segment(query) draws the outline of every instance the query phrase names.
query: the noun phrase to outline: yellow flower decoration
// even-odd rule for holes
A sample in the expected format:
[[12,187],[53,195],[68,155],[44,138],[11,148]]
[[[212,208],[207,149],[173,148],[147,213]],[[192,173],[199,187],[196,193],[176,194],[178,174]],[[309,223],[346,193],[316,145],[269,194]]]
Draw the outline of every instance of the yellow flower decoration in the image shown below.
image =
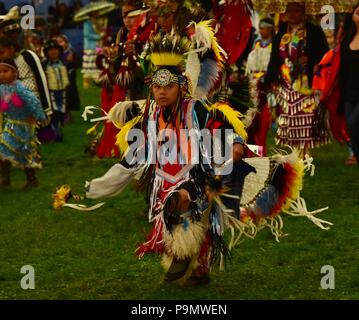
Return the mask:
[[291,41],[291,37],[292,37],[290,33],[285,33],[287,34],[284,34],[281,40],[281,45],[286,45]]

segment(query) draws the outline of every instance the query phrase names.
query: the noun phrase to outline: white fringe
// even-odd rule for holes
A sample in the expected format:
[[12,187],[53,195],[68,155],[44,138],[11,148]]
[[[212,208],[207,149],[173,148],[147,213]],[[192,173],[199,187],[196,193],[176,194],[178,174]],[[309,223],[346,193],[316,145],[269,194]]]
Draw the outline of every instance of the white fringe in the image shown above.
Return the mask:
[[205,238],[205,225],[201,222],[193,222],[189,220],[188,228],[186,231],[181,224],[177,225],[173,228],[172,234],[167,231],[164,231],[163,236],[166,252],[176,257],[177,259],[182,260],[189,258],[197,258],[202,244]]
[[[314,211],[309,212],[307,208],[306,203],[304,199],[298,196],[297,200],[291,202],[290,209],[286,210],[283,210],[283,212],[289,215],[296,217],[306,217],[316,225],[320,228],[324,230],[329,230],[331,225],[332,226],[334,225],[331,222],[315,217],[315,215],[321,212],[325,211],[329,209],[329,207],[318,209]],[[326,225],[330,225],[328,226],[324,226]]]

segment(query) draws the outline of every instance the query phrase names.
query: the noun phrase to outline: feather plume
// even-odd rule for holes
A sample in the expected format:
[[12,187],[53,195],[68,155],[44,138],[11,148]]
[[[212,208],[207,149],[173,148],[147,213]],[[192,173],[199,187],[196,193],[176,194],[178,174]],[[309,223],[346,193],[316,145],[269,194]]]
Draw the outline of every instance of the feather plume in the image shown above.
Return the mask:
[[119,129],[127,122],[131,119],[128,119],[129,114],[135,114],[138,109],[145,104],[145,100],[140,100],[138,101],[122,101],[117,103],[112,107],[107,116],[108,120],[110,121]]
[[159,34],[154,37],[150,44],[149,50],[150,54],[150,59],[152,63],[156,66],[178,66],[184,63],[184,53],[188,51],[190,43],[187,39],[181,38],[174,34],[164,36]]
[[192,48],[190,49],[195,49],[199,51],[202,55],[209,50],[212,50],[218,63],[222,64],[224,60],[227,56],[226,52],[222,49],[218,43],[217,39],[215,36],[215,32],[212,26],[214,22],[213,20],[205,20],[198,23],[191,22],[189,26],[194,28],[194,33],[191,38],[192,38]]
[[198,81],[195,87],[193,96],[197,99],[206,99],[209,95],[209,94],[214,88],[216,84],[220,78],[221,69],[219,65],[215,60],[209,59],[205,59],[200,65],[200,71],[198,75]]
[[151,56],[151,61],[154,65],[159,66],[167,65],[170,66],[175,66],[180,65],[183,60],[183,56],[180,54],[179,54],[167,52],[159,53],[161,52],[157,53],[152,53]]
[[192,90],[191,94],[194,95],[196,91],[198,81],[200,76],[201,66],[200,60],[197,53],[193,52],[192,52],[188,54],[185,73],[189,79],[192,85]]
[[142,115],[140,115],[123,125],[116,137],[116,144],[118,147],[121,153],[121,161],[125,155],[127,151],[129,146],[127,140],[127,135],[130,130],[142,119]]
[[225,120],[230,124],[231,124],[235,132],[239,135],[245,140],[247,139],[247,134],[243,123],[240,119],[242,118],[242,114],[238,111],[235,110],[228,105],[223,103],[216,103],[212,105],[206,105],[205,103],[205,108],[210,112],[215,114],[217,112],[221,112]]

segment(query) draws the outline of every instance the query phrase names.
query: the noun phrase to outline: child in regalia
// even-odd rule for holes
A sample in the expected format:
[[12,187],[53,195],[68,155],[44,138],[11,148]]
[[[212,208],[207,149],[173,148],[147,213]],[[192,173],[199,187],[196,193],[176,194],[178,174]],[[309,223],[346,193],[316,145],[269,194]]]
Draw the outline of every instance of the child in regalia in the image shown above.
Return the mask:
[[18,167],[24,170],[26,175],[27,180],[25,188],[37,187],[38,183],[35,173],[35,169],[41,168],[41,162],[38,147],[39,143],[36,137],[36,122],[46,120],[46,116],[43,110],[39,100],[34,93],[24,86],[21,81],[17,80],[17,68],[13,60],[4,59],[0,61],[0,112],[5,116],[4,125],[2,133],[0,135],[0,147],[1,187],[6,187],[10,186],[10,172],[12,166]]

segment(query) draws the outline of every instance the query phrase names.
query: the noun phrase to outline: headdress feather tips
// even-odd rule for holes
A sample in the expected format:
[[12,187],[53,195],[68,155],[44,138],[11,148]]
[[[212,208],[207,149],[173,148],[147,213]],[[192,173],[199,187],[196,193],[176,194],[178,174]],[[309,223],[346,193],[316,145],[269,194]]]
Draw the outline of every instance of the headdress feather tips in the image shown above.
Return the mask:
[[184,53],[189,50],[189,42],[185,39],[175,34],[171,35],[165,35],[157,34],[151,42],[150,51],[150,59],[152,63],[155,67],[166,66],[180,66],[184,64]]

